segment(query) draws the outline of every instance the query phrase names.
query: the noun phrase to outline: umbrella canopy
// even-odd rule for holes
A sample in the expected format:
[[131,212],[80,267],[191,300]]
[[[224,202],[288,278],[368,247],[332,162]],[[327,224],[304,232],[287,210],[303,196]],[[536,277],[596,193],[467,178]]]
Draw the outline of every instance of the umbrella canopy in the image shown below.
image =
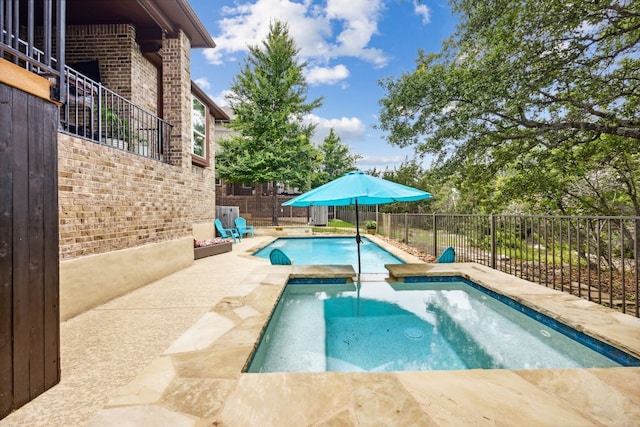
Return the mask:
[[311,206],[324,206],[369,205],[382,204],[396,202],[409,202],[422,200],[430,198],[432,194],[417,189],[366,174],[360,171],[354,171],[319,187],[294,198],[282,204],[284,206],[304,207]]
[[431,198],[431,194],[427,192],[369,175],[359,171],[354,171],[283,203],[283,206],[303,207],[314,206],[339,206],[356,205],[356,240],[358,247],[358,274],[361,274],[360,249],[361,240],[359,230],[358,205],[372,205],[396,202],[411,202]]

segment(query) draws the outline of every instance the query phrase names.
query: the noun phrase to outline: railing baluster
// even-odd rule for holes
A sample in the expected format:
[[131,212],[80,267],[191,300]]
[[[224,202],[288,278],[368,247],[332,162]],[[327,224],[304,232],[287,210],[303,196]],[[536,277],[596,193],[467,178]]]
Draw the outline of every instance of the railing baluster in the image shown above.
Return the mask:
[[69,101],[64,105],[62,121],[65,132],[93,140],[103,145],[107,145],[160,161],[169,162],[169,156],[162,156],[159,152],[164,151],[162,144],[169,141],[170,130],[171,126],[155,115],[135,105],[130,101],[67,66],[66,71],[67,80],[73,84],[68,85],[68,95]]
[[597,263],[597,274],[598,294],[598,300],[601,304],[602,300],[602,293],[601,270],[601,263],[602,259],[601,246],[601,222],[598,218],[596,228],[597,233],[596,237]]
[[433,220],[433,256],[436,257],[438,256],[437,245],[437,240],[438,242],[437,235],[438,231],[437,224],[437,214],[433,212],[432,216]]
[[639,290],[640,286],[640,270],[639,255],[638,251],[639,249],[640,227],[640,221],[637,217],[634,220],[634,270],[635,290],[634,294],[635,300],[635,316],[640,318],[640,294]]
[[576,241],[577,263],[577,270],[578,296],[582,298],[582,287],[581,264],[581,254],[582,252],[580,236],[580,218],[576,218]]
[[489,233],[491,236],[491,268],[496,268],[498,256],[497,257],[496,236],[496,217],[493,213],[489,217],[489,224],[490,230],[489,228]]
[[[622,296],[622,312],[626,314],[626,281],[625,272],[626,268],[625,255],[625,247],[624,243],[625,239],[624,230],[625,230],[624,219],[620,217],[620,236],[621,268],[621,276],[622,290],[621,288]],[[613,287],[613,281],[610,286]]]

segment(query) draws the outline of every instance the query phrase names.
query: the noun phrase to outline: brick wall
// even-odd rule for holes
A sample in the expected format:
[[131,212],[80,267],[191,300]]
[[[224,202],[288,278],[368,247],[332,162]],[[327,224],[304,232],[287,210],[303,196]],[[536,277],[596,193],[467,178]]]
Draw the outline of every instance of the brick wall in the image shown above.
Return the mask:
[[108,88],[153,113],[157,115],[158,103],[158,87],[159,69],[144,57],[136,40],[135,26],[126,24],[111,24],[113,25],[67,26],[66,43],[66,62],[70,64],[81,62],[98,60],[102,82]]
[[190,210],[190,189],[192,185],[181,169],[65,134],[58,134],[59,158],[60,255],[62,260],[93,254],[103,253],[166,240],[174,239],[190,235],[192,231],[192,216]]
[[161,75],[160,71],[157,67],[144,57],[137,44],[132,52],[132,91],[131,100],[153,114],[158,116],[158,84]]
[[183,32],[179,31],[175,37],[163,39],[163,64],[162,68],[163,84],[164,118],[173,125],[170,151],[171,163],[187,168],[191,166],[191,87],[190,64],[190,41]]
[[214,168],[203,168],[196,166],[192,166],[190,172],[191,179],[189,181],[191,186],[190,211],[192,215],[193,223],[213,222],[215,215],[216,189]]
[[[163,74],[164,118],[174,126],[171,138],[171,164],[163,163],[65,134],[58,134],[59,158],[60,253],[62,261],[89,255],[99,254],[192,236],[194,224],[212,222],[215,215],[215,174],[212,158],[210,166],[205,168],[193,165],[191,161],[191,104],[190,43],[182,31],[163,42],[163,70],[158,69],[143,57],[135,40],[135,30],[130,25],[104,25],[93,27],[71,27],[72,47],[69,62],[99,59],[104,84],[112,89],[112,83],[122,96],[131,91],[130,100],[152,111],[156,110],[158,91],[158,77]],[[209,151],[213,153],[213,133],[209,138]]]
[[134,155],[130,153],[65,134],[58,134],[59,162],[58,168],[59,182],[60,252],[62,260],[119,250],[147,244],[191,236],[194,223],[212,221],[215,216],[215,188],[212,169],[195,168],[184,169]]

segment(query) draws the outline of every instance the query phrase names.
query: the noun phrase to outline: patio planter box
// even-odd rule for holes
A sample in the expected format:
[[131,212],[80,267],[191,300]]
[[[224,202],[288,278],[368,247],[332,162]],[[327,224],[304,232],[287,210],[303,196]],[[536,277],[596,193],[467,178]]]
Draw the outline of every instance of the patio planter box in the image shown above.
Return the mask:
[[224,243],[216,244],[208,246],[200,247],[194,247],[194,260],[231,251],[232,249],[232,242],[226,242]]

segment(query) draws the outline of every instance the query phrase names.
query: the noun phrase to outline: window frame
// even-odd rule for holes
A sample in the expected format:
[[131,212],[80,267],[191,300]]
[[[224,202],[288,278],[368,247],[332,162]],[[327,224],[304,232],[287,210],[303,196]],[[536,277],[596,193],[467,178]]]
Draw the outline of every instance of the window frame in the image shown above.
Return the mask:
[[[193,164],[202,167],[208,167],[210,164],[210,150],[209,146],[210,140],[210,113],[208,103],[203,101],[197,94],[192,91],[191,96],[191,132],[190,136],[191,140],[191,147],[190,152]],[[194,101],[196,101],[204,107],[205,122],[204,127],[205,132],[204,137],[204,145],[203,143],[204,156],[194,153],[195,143],[194,145],[195,140],[194,136],[197,134],[202,135],[199,131],[196,130],[194,122]]]

